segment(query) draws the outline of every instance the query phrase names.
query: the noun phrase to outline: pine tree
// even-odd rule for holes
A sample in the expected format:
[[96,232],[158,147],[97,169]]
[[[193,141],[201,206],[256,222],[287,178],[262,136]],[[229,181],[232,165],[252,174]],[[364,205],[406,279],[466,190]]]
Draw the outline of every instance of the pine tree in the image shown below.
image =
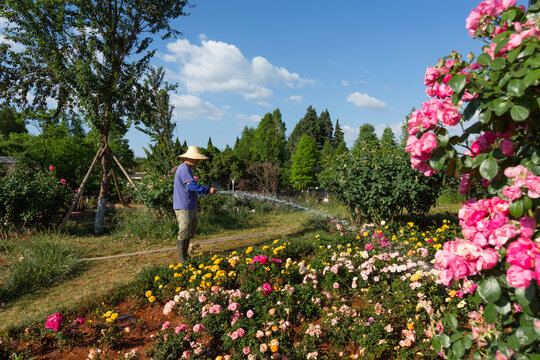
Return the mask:
[[339,118],[338,120],[337,118],[333,136],[333,142],[334,148],[337,148],[343,141],[344,143],[344,134],[342,129],[339,124]]
[[297,150],[292,158],[291,174],[290,179],[293,187],[299,190],[304,189],[310,186],[314,186],[316,181],[315,172],[315,167],[317,163],[318,152],[315,140],[306,134],[303,134],[297,146]]
[[396,146],[396,143],[395,136],[392,130],[388,125],[383,131],[383,133],[380,140],[381,146],[390,147]]
[[290,154],[295,153],[297,145],[303,135],[305,134],[309,136],[314,140],[318,138],[319,127],[319,123],[317,114],[315,109],[310,105],[307,110],[304,116],[296,125],[289,137],[288,144]]
[[324,110],[319,117],[319,131],[317,135],[316,144],[317,142],[318,149],[322,149],[328,139],[332,144],[333,140],[333,134],[334,130],[328,110]]

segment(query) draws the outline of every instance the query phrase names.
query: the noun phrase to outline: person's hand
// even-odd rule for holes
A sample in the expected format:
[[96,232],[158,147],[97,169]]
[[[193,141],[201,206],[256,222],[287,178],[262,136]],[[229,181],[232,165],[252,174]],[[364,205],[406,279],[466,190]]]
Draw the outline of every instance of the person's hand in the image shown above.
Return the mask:
[[216,194],[218,190],[215,188],[211,187],[210,190],[210,194]]

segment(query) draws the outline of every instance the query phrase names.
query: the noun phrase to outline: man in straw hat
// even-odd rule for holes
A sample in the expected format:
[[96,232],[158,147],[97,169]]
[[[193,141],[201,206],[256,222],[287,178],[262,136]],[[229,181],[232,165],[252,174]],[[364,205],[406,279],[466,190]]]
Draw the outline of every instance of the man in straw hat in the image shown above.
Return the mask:
[[187,152],[178,156],[184,159],[183,163],[179,165],[175,173],[173,199],[173,207],[175,211],[179,227],[178,240],[177,248],[180,262],[184,262],[189,257],[188,252],[190,240],[194,235],[197,227],[197,213],[198,195],[214,194],[218,192],[216,188],[199,185],[193,175],[192,168],[197,166],[200,160],[206,160],[209,158],[200,153],[199,147],[195,146],[189,146]]

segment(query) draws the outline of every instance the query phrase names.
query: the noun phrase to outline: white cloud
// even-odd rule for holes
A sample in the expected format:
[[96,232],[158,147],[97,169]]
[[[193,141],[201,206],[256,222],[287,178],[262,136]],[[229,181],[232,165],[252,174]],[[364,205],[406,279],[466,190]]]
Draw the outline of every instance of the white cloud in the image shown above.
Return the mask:
[[353,128],[348,125],[344,125],[342,129],[344,133],[344,139],[348,146],[350,147],[354,142],[357,138],[359,134],[359,128]]
[[275,66],[262,56],[256,56],[250,60],[244,57],[241,51],[234,45],[212,40],[207,40],[201,35],[201,45],[191,44],[187,39],[179,39],[166,45],[170,53],[161,56],[164,61],[177,63],[179,68],[170,75],[181,81],[185,86],[188,93],[198,93],[206,91],[220,92],[225,91],[241,94],[246,98],[264,103],[274,95],[271,86],[300,86],[314,81],[301,78],[299,74],[290,72],[285,68]]
[[170,104],[174,106],[173,117],[176,119],[186,119],[190,120],[195,119],[200,119],[219,120],[223,117],[224,113],[223,109],[219,109],[209,102],[201,100],[198,96],[182,94],[184,95],[170,94]]
[[260,115],[252,114],[254,115],[237,114],[236,117],[237,119],[242,120],[248,120],[252,122],[257,123],[260,121],[262,117]]
[[296,104],[301,104],[303,100],[303,97],[299,95],[291,95],[289,99],[293,102],[298,103]]
[[343,86],[348,86],[350,84],[349,81],[345,80],[343,80],[341,81]]
[[0,17],[0,29],[1,29],[5,28],[8,22],[8,20],[4,17]]
[[355,92],[348,95],[347,100],[348,101],[359,107],[363,107],[363,108],[379,110],[384,109],[387,107],[386,103],[382,101],[372,97],[366,94],[364,94],[357,92]]

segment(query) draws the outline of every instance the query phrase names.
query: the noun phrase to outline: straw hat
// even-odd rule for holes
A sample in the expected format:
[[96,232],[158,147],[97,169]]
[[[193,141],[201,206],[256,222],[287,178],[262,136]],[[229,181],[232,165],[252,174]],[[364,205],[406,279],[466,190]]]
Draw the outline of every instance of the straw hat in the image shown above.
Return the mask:
[[208,160],[209,158],[201,153],[199,147],[197,146],[189,146],[187,151],[183,154],[178,156],[178,157],[183,158],[198,160]]

